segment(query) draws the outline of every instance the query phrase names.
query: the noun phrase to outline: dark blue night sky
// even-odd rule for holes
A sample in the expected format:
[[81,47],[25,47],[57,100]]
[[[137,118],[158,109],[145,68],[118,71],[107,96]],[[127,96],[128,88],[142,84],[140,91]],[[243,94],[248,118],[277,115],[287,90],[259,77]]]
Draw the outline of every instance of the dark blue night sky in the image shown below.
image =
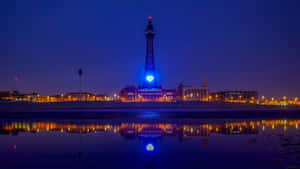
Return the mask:
[[[144,32],[149,14],[153,17],[153,23],[157,33],[155,39],[155,60],[160,84],[165,88],[175,88],[181,81],[185,84],[197,86],[202,84],[202,78],[207,76],[211,91],[228,90],[258,90],[261,95],[272,96],[300,96],[300,21],[300,0],[241,0],[237,1],[225,0],[153,0],[149,1],[135,0],[91,0],[85,1],[65,0],[40,0],[2,0],[0,4],[1,23],[0,30],[0,90],[18,89],[22,92],[38,92],[42,94],[53,94],[79,91],[79,78],[76,73],[79,68],[83,68],[83,89],[88,92],[111,94],[118,91],[126,85],[139,85],[143,78],[143,68],[145,61],[145,39]],[[19,81],[15,84],[14,77],[18,77]]]

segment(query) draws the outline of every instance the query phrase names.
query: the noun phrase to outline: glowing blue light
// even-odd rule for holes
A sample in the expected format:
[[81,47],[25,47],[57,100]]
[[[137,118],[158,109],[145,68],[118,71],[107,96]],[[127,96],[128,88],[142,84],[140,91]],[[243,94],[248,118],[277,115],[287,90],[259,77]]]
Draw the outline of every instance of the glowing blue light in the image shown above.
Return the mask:
[[148,151],[152,151],[150,152],[154,151],[154,145],[150,143],[146,145],[146,150]]
[[154,80],[154,76],[152,75],[148,75],[147,74],[146,79],[148,82],[152,82]]

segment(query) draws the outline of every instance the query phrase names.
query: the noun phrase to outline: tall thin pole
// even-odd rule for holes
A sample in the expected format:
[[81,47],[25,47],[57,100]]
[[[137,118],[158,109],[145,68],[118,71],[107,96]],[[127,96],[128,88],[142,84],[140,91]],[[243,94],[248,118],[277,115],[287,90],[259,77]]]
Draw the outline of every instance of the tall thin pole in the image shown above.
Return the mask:
[[78,72],[78,74],[80,78],[80,97],[79,101],[81,101],[82,97],[82,76],[83,72],[82,69],[79,69]]
[[14,77],[14,87],[13,88],[15,89],[11,90],[14,92],[15,90],[17,93],[18,89],[18,84],[17,84],[19,80],[19,78],[18,77]]

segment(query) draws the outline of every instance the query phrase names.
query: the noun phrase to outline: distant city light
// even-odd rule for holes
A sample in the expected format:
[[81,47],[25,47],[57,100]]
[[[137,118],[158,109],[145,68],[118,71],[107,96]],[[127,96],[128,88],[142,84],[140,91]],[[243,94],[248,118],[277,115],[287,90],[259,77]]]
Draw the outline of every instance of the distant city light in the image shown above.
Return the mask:
[[146,150],[148,151],[152,151],[150,152],[154,151],[154,147],[153,144],[150,143],[146,145]]
[[152,82],[154,80],[154,76],[152,75],[148,75],[147,74],[146,79],[148,82]]

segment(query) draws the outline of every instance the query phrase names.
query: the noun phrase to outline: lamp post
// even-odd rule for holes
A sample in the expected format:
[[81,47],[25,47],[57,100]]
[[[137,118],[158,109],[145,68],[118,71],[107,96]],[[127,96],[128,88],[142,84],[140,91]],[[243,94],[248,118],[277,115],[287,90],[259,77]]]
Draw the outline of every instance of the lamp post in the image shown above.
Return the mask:
[[14,80],[14,87],[13,91],[16,91],[17,93],[18,89],[18,84],[19,78],[18,77],[14,77],[13,82]]
[[82,97],[82,76],[83,72],[81,68],[78,70],[78,74],[80,78],[80,91],[79,95],[80,93],[80,97],[79,101],[81,101]]

